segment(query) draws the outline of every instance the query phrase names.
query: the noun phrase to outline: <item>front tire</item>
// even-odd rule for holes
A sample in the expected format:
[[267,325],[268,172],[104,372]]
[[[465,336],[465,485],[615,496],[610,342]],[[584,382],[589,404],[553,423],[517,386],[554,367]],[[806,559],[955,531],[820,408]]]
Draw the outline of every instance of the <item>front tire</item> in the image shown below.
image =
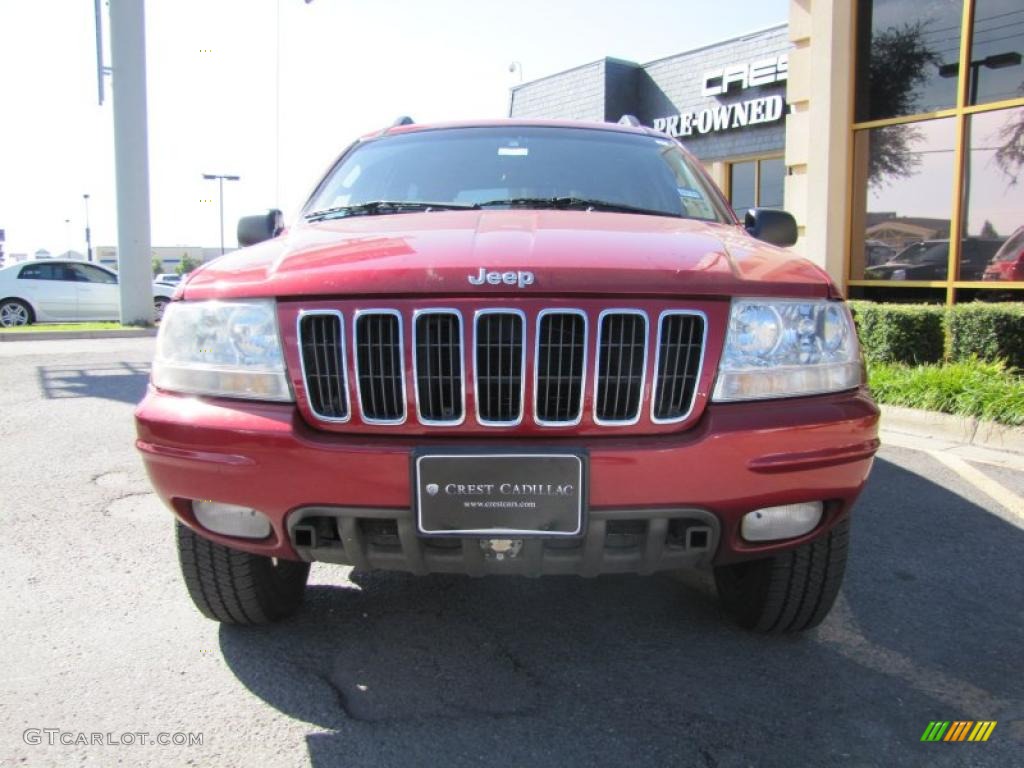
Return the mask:
[[32,309],[24,302],[17,299],[8,299],[0,303],[0,327],[7,328],[19,327],[31,324],[34,320]]
[[232,549],[205,539],[180,522],[176,522],[176,537],[181,571],[190,596],[196,606],[206,617],[227,624],[252,625],[272,623],[292,615],[301,604],[310,568],[309,563],[273,559]]
[[162,297],[158,297],[154,299],[154,313],[156,322],[162,319],[165,310],[170,301],[169,299]]
[[849,517],[834,526],[827,535],[790,551],[768,558],[715,568],[715,579],[720,599],[727,611],[743,628],[763,633],[786,633],[803,631],[818,625],[830,611],[839,592],[846,566],[849,536]]

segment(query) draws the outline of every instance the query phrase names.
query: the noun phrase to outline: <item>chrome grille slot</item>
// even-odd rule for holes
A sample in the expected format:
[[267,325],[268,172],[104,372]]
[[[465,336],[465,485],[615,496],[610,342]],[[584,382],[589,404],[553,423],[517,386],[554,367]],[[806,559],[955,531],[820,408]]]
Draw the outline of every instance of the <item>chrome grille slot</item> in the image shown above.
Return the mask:
[[616,310],[602,311],[599,318],[595,391],[595,421],[599,424],[629,425],[638,422],[646,369],[648,323],[646,314],[638,310]]
[[659,324],[656,358],[656,375],[652,400],[652,419],[658,423],[680,421],[686,418],[692,409],[701,367],[705,328],[705,321],[702,315],[685,311],[667,311],[662,313]]
[[523,313],[517,310],[482,310],[476,314],[474,350],[475,386],[477,419],[479,423],[490,426],[512,426],[521,423],[523,412],[525,353],[524,339],[525,319]]
[[579,423],[582,415],[584,382],[586,366],[586,315],[580,310],[543,310],[538,317],[534,397],[536,421],[541,424],[552,425],[573,425]]
[[310,408],[318,418],[333,421],[347,421],[350,415],[347,390],[343,320],[340,312],[329,310],[300,313],[298,320],[298,333],[305,389]]
[[404,422],[406,414],[401,317],[396,310],[362,310],[355,313],[354,324],[354,339],[356,372],[360,410],[365,422],[380,424],[398,424]]
[[464,382],[461,315],[453,310],[421,310],[415,314],[413,328],[414,368],[419,419],[422,424],[459,424],[464,418]]

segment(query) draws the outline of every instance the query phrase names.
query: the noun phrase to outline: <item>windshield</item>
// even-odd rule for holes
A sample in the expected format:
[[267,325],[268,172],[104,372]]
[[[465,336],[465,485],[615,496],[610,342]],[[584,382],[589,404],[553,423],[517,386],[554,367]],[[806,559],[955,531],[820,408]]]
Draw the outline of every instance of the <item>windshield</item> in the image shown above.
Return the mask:
[[356,146],[329,174],[306,207],[305,215],[387,201],[389,205],[371,207],[371,213],[394,213],[417,208],[396,208],[395,201],[457,207],[586,207],[589,201],[597,208],[637,212],[728,222],[714,195],[676,142],[656,137],[591,129],[510,126],[429,130],[375,139]]
[[930,243],[926,242],[919,242],[908,247],[891,259],[893,263],[919,264],[945,261],[948,257],[947,242]]
[[1000,247],[999,251],[993,259],[995,261],[1012,261],[1017,259],[1024,248],[1024,226],[1015,231],[1005,243]]

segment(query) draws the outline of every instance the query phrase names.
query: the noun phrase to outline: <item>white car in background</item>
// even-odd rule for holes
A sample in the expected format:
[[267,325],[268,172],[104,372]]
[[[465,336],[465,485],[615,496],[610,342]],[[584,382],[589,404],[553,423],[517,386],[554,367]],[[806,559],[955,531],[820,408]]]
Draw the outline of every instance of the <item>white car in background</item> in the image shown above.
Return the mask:
[[[7,328],[42,322],[114,321],[119,320],[119,294],[117,273],[99,265],[70,260],[47,259],[22,262],[0,269],[0,328]],[[152,287],[155,316],[160,319],[175,290],[173,286],[154,283]]]

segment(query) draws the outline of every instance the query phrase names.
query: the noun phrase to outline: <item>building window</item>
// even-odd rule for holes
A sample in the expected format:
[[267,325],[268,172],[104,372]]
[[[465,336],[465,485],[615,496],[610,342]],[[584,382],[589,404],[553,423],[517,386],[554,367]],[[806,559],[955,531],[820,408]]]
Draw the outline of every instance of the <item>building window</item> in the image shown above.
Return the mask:
[[779,156],[731,163],[729,167],[729,200],[734,210],[741,216],[748,208],[757,207],[783,208],[785,166],[783,158]]
[[850,296],[908,301],[1024,300],[1024,9],[1019,0],[934,0],[924,6],[912,0],[860,0],[857,7],[857,54],[853,135],[852,205],[847,277]]

